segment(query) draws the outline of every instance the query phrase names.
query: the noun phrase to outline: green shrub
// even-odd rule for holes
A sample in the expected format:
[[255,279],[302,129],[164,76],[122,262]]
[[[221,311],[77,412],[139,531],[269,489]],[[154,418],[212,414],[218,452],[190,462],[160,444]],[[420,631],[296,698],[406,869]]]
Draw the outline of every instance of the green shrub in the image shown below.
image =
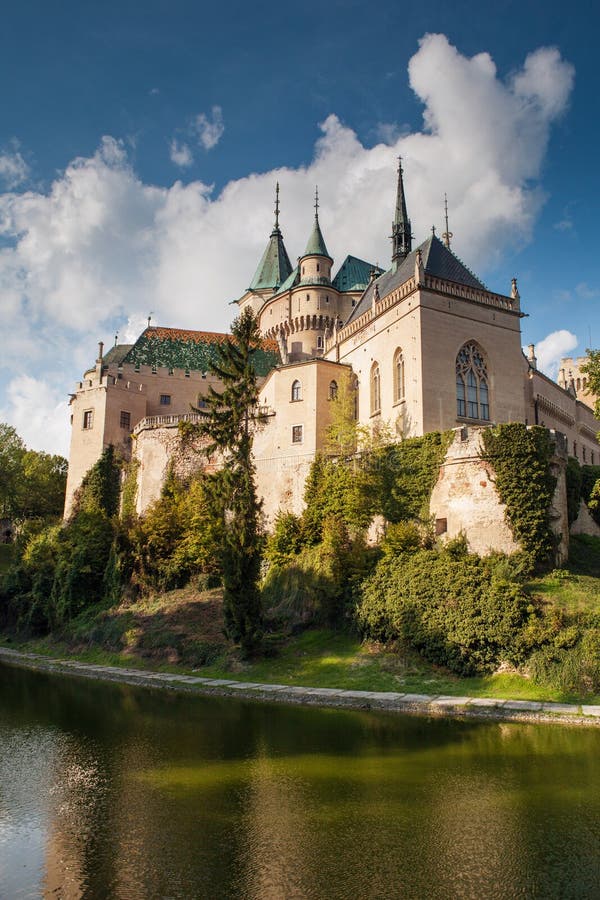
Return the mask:
[[270,566],[262,586],[262,597],[266,615],[271,622],[289,628],[321,623],[337,626],[347,624],[348,610],[353,604],[356,589],[374,563],[375,555],[366,546],[362,535],[351,538],[344,522],[337,517],[328,517],[322,527],[323,539],[319,544],[305,547],[297,555],[282,559]]
[[279,566],[299,553],[302,548],[302,524],[300,518],[289,512],[279,512],[276,517],[272,534],[267,539],[265,551],[265,559],[269,565]]
[[364,635],[383,641],[400,640],[417,650],[431,662],[446,666],[457,674],[466,675],[492,671],[503,658],[515,661],[514,635],[527,623],[533,612],[530,601],[518,583],[495,577],[493,570],[484,560],[466,552],[464,542],[457,541],[441,552],[425,550],[392,558],[387,556],[379,563],[375,572],[365,583],[356,611],[357,624]]
[[577,642],[568,646],[548,645],[533,654],[528,665],[529,674],[536,682],[549,686],[564,693],[581,696],[587,693],[598,693],[600,689],[600,628],[590,628],[585,631]]
[[415,552],[423,546],[424,536],[417,522],[411,521],[388,524],[384,537],[381,543],[382,550],[385,555],[394,556],[404,553],[410,553]]

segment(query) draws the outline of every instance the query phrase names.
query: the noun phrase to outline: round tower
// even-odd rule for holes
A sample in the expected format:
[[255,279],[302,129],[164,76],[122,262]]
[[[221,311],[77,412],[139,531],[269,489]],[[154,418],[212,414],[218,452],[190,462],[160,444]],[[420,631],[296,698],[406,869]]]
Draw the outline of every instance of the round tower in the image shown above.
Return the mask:
[[331,329],[337,313],[338,299],[338,291],[332,286],[331,275],[333,260],[327,249],[319,222],[318,188],[315,193],[315,216],[312,230],[303,255],[298,259],[298,281],[292,291],[291,300],[291,316],[293,327],[289,342],[289,354],[290,362],[322,355],[327,331]]

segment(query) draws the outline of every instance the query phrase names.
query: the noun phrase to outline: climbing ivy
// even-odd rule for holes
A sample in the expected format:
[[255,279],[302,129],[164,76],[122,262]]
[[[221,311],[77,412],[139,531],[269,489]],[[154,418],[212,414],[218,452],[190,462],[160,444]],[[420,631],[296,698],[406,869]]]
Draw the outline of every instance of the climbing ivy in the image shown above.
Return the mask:
[[303,543],[317,543],[321,538],[322,524],[328,516],[335,516],[341,519],[352,533],[365,529],[377,513],[393,523],[418,519],[425,521],[429,519],[429,499],[454,432],[431,433],[394,444],[388,444],[347,459],[317,457],[312,465],[305,487],[305,510],[302,517]]
[[549,511],[557,481],[551,472],[550,463],[554,450],[554,446],[546,429],[538,426],[528,427],[520,423],[510,423],[493,427],[482,433],[483,448],[480,456],[494,468],[496,488],[500,499],[506,506],[507,519],[515,538],[537,564],[551,561],[555,540],[550,525]]
[[137,487],[138,471],[140,467],[140,463],[138,459],[133,457],[126,465],[124,469],[124,477],[122,486],[121,503],[121,517],[124,519],[132,519],[136,517],[136,503]]
[[577,519],[579,512],[579,508],[582,495],[582,469],[577,459],[569,456],[566,469],[566,482],[567,498],[568,518],[569,526]]
[[427,520],[429,516],[429,505],[431,493],[439,475],[439,471],[453,437],[453,431],[429,433],[419,437],[408,438],[396,444],[391,444],[375,452],[372,456],[372,463],[378,475],[379,487],[380,511],[388,521],[395,523],[415,519]]

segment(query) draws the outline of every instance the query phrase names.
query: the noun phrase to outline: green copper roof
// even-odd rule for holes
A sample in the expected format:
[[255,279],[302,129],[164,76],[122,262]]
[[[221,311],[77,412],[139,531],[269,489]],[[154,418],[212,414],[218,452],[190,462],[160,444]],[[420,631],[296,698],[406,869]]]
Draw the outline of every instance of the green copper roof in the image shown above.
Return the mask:
[[376,275],[383,275],[383,269],[365,261],[348,254],[333,280],[333,287],[341,292],[346,291],[363,291],[369,283],[371,271],[375,271]]
[[[123,362],[136,366],[150,366],[158,368],[181,369],[185,371],[204,372],[210,371],[210,363],[217,360],[217,345],[228,339],[230,335],[160,327],[150,327],[145,330],[128,352]],[[263,341],[262,347],[256,350],[254,357],[256,374],[265,377],[280,361],[278,350],[274,341]]]
[[287,279],[291,272],[292,268],[284,243],[282,234],[277,225],[271,234],[270,238],[249,288],[251,290],[277,289],[281,283]]
[[124,344],[122,345],[116,345],[110,348],[104,355],[102,360],[103,366],[120,366],[131,349],[134,346],[130,344]]
[[300,267],[296,266],[285,281],[280,286],[277,293],[282,293],[292,288],[295,284],[298,278],[299,274],[299,268]]
[[313,229],[310,236],[303,256],[324,256],[331,259],[330,255],[326,247],[319,223],[318,217],[316,214]]

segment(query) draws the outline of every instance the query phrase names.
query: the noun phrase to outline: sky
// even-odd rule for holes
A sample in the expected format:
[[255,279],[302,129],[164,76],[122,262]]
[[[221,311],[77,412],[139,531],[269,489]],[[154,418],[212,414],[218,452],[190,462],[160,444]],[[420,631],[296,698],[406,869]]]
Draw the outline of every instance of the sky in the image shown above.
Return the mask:
[[301,4],[221,2],[217,4],[182,0],[22,2],[4,8],[0,40],[0,419],[15,426],[30,448],[68,454],[69,391],[96,359],[98,342],[133,342],[148,320],[164,326],[226,331],[233,316],[231,304],[249,285],[272,227],[275,183],[281,184],[281,226],[291,260],[302,253],[312,225],[314,187],[319,186],[321,227],[338,267],[347,254],[389,266],[397,157],[402,155],[408,208],[416,245],[428,237],[432,224],[442,233],[444,193],[448,196],[453,251],[496,293],[509,293],[511,277],[517,277],[521,297],[523,346],[534,342],[540,368],[555,378],[560,358],[600,347],[600,255],[597,250],[599,188],[596,36],[600,22],[598,4],[576,0],[569,5],[529,0],[437,0],[409,6],[388,0],[305,0]]

